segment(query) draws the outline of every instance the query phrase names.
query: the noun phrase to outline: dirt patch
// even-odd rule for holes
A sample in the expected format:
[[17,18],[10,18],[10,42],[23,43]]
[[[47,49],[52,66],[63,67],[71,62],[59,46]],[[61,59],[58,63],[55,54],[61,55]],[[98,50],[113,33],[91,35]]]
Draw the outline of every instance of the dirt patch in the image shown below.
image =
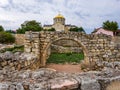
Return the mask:
[[47,63],[46,68],[49,68],[54,69],[60,72],[74,73],[81,72],[82,72],[81,67],[80,69],[80,64],[75,65],[69,64],[48,64]]

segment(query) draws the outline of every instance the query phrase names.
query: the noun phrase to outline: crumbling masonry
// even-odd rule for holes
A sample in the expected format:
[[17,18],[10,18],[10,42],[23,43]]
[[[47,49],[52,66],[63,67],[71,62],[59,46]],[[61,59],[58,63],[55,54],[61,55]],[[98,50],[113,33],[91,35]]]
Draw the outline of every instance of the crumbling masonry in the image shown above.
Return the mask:
[[25,37],[25,52],[32,53],[38,56],[39,60],[38,62],[39,62],[41,66],[45,66],[46,62],[46,60],[49,56],[51,52],[50,48],[51,44],[57,41],[64,40],[71,40],[77,43],[82,49],[84,53],[85,58],[84,59],[85,61],[91,63],[89,62],[96,61],[119,61],[120,55],[119,53],[120,51],[119,47],[114,43],[114,37],[108,36],[103,34],[93,35],[95,34],[90,34],[90,35],[80,32],[54,32],[43,31],[39,32],[26,32]]

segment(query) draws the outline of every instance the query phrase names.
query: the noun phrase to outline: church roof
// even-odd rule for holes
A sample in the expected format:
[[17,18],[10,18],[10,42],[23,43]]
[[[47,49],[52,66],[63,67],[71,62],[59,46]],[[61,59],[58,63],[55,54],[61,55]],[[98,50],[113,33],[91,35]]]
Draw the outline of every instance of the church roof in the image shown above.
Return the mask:
[[51,27],[53,25],[45,25],[42,27]]
[[74,27],[78,27],[77,26],[69,24],[64,25],[67,26]]
[[58,15],[53,18],[64,18],[64,16],[59,13]]

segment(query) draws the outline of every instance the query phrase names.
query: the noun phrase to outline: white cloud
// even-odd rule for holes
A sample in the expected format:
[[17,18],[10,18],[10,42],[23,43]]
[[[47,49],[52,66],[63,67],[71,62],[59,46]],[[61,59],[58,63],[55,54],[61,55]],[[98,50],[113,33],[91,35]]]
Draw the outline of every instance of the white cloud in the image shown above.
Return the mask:
[[9,4],[8,0],[0,0],[0,6],[5,6]]
[[107,20],[111,20],[116,21],[120,24],[119,15],[120,17],[120,11],[119,13],[120,5],[120,0],[0,0],[0,24],[4,26],[5,29],[16,29],[26,20],[32,20],[34,19],[42,23],[43,24],[52,24],[53,22],[53,17],[60,11],[65,16],[67,25],[68,24],[74,24],[78,26],[82,26],[82,27],[87,29],[86,32],[91,32],[94,28],[101,27],[103,21]]

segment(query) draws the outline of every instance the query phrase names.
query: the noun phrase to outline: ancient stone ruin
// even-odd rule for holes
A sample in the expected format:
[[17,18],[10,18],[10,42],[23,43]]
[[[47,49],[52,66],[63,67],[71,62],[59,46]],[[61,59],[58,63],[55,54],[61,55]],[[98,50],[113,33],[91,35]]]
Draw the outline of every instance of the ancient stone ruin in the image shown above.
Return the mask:
[[[102,34],[97,35],[91,34],[90,35],[80,32],[54,32],[42,31],[40,32],[26,32],[25,36],[25,40],[24,47],[25,52],[18,52],[14,53],[10,52],[0,53],[0,90],[119,90],[120,82],[120,46],[118,42],[118,38],[109,36]],[[47,59],[53,51],[50,49],[53,48],[59,52],[63,52],[64,52],[64,48],[63,51],[58,50],[64,47],[58,47],[57,45],[61,44],[61,42],[65,42],[69,41],[73,43],[73,46],[78,49],[83,51],[85,58],[84,57],[84,62],[90,64],[94,63],[95,68],[99,67],[103,67],[100,71],[96,71],[96,68],[94,71],[90,69],[86,71],[90,71],[88,72],[76,73],[71,73],[59,72],[55,70],[47,68],[40,68],[46,65],[46,61]],[[76,52],[78,51],[74,50],[72,51]]]
[[84,53],[84,57],[85,55],[84,61],[89,63],[96,62],[107,61],[105,62],[119,61],[120,56],[119,51],[120,53],[120,47],[116,47],[118,46],[114,43],[114,37],[109,36],[102,34],[94,35],[96,34],[90,34],[90,35],[80,32],[52,32],[43,31],[39,32],[26,32],[25,37],[25,52],[30,53],[36,54],[39,59],[39,62],[41,66],[45,66],[46,62],[46,60],[49,56],[51,52],[50,48],[54,42],[62,40],[71,40],[77,43],[78,45],[78,47],[82,48],[82,49]]

